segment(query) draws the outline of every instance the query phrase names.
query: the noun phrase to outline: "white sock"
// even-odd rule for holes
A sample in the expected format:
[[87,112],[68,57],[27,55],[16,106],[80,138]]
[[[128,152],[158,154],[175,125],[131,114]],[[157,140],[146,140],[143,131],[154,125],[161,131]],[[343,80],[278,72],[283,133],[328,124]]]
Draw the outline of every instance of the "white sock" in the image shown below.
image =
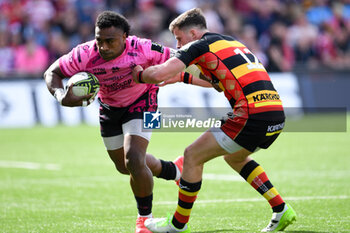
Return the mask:
[[149,215],[142,215],[138,214],[138,217],[144,217],[149,218],[153,218],[153,216],[151,212]]
[[176,165],[175,163],[176,170],[176,174],[175,181],[178,181],[181,177],[181,173],[179,169]]

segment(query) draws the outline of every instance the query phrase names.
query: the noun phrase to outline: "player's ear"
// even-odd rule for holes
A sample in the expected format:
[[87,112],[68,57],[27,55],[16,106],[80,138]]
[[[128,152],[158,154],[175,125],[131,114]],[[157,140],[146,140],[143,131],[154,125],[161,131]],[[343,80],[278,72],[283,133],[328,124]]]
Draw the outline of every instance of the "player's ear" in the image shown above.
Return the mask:
[[196,40],[197,39],[196,36],[197,34],[195,29],[194,28],[190,30],[190,35],[192,40]]

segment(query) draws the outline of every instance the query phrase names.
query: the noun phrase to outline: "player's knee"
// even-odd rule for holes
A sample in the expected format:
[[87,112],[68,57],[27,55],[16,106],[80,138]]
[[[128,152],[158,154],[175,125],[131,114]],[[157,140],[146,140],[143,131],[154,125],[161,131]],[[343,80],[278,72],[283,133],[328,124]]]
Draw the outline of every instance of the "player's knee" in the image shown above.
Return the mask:
[[110,157],[114,164],[117,171],[122,174],[129,174],[129,172],[126,167],[125,164],[124,155],[124,151],[121,147],[121,149],[113,150],[108,151],[108,153]]
[[184,163],[185,163],[190,166],[193,167],[191,166],[196,166],[197,164],[196,155],[196,151],[192,149],[192,147],[190,146],[186,148],[184,152]]
[[141,154],[137,152],[129,151],[131,152],[127,152],[126,157],[126,167],[128,171],[132,174],[135,174],[141,171],[144,166],[146,166],[144,156]]
[[118,172],[122,174],[128,175],[129,173],[128,169],[126,168],[125,164],[121,165],[115,164],[115,166]]

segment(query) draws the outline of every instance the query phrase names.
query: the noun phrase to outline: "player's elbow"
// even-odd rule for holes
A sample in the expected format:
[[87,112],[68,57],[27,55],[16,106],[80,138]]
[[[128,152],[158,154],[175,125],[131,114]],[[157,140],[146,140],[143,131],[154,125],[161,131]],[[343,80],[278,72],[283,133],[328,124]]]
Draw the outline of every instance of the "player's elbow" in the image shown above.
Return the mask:
[[58,76],[62,78],[63,78],[63,77],[60,71],[58,60],[56,61],[44,72],[43,77],[45,80],[49,80],[53,78],[54,76]]
[[44,72],[43,76],[44,80],[48,80],[47,79],[50,75],[51,74],[52,76],[52,71],[49,69],[48,69]]

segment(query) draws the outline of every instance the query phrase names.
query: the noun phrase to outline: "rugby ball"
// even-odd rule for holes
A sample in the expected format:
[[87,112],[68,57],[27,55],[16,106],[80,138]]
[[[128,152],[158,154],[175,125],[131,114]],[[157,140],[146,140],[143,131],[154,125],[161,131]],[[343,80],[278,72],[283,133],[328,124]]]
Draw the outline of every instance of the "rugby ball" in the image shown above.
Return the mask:
[[72,84],[74,85],[73,86],[72,90],[74,95],[78,96],[82,96],[90,94],[94,94],[91,98],[92,100],[96,96],[100,88],[100,85],[98,80],[96,76],[90,73],[86,72],[79,72],[72,76],[68,81],[66,87],[67,88]]

